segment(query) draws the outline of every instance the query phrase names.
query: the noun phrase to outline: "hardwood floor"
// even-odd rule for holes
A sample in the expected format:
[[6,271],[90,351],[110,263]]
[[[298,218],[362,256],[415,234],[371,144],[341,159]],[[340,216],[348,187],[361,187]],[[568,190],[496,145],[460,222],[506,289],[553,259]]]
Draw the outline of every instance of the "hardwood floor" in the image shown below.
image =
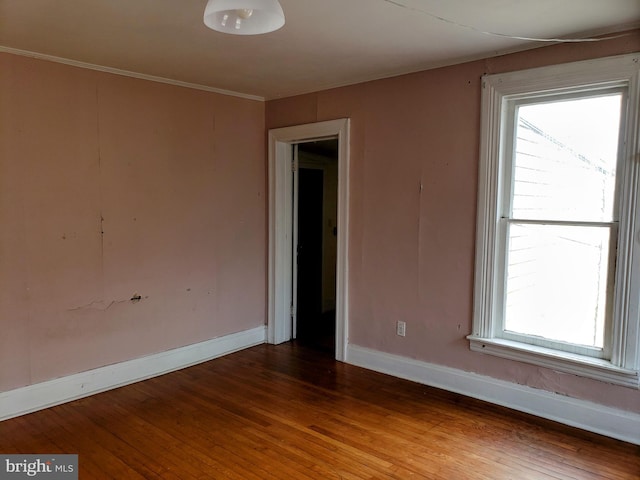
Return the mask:
[[0,453],[79,453],[80,479],[375,479],[566,479],[640,479],[640,447],[582,431],[492,405],[337,362],[316,350],[290,343],[278,346],[262,345],[174,373],[0,423]]

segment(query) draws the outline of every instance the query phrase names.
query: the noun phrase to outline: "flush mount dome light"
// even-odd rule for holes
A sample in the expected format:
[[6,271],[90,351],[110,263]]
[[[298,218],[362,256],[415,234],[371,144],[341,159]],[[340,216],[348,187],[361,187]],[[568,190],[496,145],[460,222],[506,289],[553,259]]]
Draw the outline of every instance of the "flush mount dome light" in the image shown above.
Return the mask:
[[207,27],[220,32],[241,35],[252,35],[272,32],[282,27],[285,22],[284,12],[277,0],[208,0],[204,13],[204,22]]

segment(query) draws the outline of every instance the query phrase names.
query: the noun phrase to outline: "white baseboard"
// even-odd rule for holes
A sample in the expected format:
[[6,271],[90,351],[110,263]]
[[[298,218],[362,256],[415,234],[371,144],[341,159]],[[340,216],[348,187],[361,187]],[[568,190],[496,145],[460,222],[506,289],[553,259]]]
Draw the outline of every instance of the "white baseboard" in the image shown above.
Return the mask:
[[200,363],[256,345],[264,343],[266,338],[266,330],[264,326],[251,329],[195,344],[119,363],[0,393],[0,421],[46,408],[167,373]]
[[585,401],[452,368],[436,365],[349,344],[347,355],[348,363],[369,369],[482,400],[555,421],[567,425],[635,444],[640,446],[640,414],[621,410]]

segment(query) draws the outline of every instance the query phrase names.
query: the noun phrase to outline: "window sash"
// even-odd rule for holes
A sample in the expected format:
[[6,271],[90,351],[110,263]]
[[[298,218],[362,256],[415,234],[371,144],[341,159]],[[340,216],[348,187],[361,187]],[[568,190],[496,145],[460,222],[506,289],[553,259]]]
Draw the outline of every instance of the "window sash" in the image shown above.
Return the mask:
[[[503,139],[501,161],[503,168],[499,179],[501,198],[501,216],[498,226],[498,268],[495,276],[502,281],[498,284],[497,317],[491,333],[496,337],[592,357],[610,359],[612,351],[612,330],[613,324],[612,313],[613,294],[615,287],[615,254],[617,243],[617,221],[619,217],[620,195],[620,173],[624,167],[622,140],[623,125],[626,109],[621,107],[620,131],[618,145],[613,217],[611,222],[534,219],[520,219],[512,217],[512,209],[515,187],[515,167],[518,127],[518,115],[519,107],[528,105],[594,98],[610,95],[622,95],[621,106],[625,105],[626,89],[619,85],[595,87],[586,91],[584,87],[558,92],[546,92],[542,95],[538,94],[527,94],[511,96],[503,99],[502,121]],[[507,271],[509,251],[508,247],[509,229],[512,224],[555,225],[583,227],[589,226],[610,228],[609,258],[607,265],[607,290],[605,302],[604,345],[603,349],[567,342],[555,341],[521,333],[510,332],[506,330]]]
[[[615,187],[612,221],[617,221],[619,217],[620,201],[620,192],[625,159],[623,146],[627,99],[628,86],[615,84],[610,86],[604,85],[595,86],[588,90],[583,86],[572,89],[564,89],[560,92],[546,92],[542,95],[533,93],[508,96],[503,99],[501,132],[502,138],[500,149],[500,163],[502,167],[497,181],[501,183],[500,190],[501,203],[500,208],[501,216],[511,218],[515,184],[515,161],[517,154],[518,108],[523,106],[600,97],[612,95],[621,95],[621,104]],[[546,220],[541,218],[536,220]]]
[[[496,311],[498,318],[494,323],[493,333],[494,337],[586,356],[610,360],[613,319],[613,293],[615,289],[615,258],[618,233],[618,222],[609,222],[559,221],[501,218],[498,226],[500,259],[496,276],[503,280],[499,285],[498,295],[499,299]],[[527,225],[579,227],[595,227],[609,230],[609,245],[606,272],[607,279],[603,330],[604,340],[604,347],[600,348],[526,334],[507,330],[506,325],[506,315],[509,255],[510,251],[508,246],[510,225]]]

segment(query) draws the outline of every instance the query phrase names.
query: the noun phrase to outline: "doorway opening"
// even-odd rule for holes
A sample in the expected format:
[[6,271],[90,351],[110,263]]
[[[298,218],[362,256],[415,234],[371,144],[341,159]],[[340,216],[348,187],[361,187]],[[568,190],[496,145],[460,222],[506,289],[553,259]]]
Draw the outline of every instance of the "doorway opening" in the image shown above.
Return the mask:
[[294,230],[293,269],[293,337],[300,343],[335,355],[336,280],[337,240],[338,138],[301,143],[294,145],[294,193],[293,226]]
[[[294,220],[298,216],[293,214],[297,204],[297,191],[294,195],[294,179],[298,176],[296,172],[296,150],[310,148],[311,142],[331,140],[337,142],[337,178],[336,225],[329,232],[335,235],[335,319],[333,323],[335,332],[335,358],[340,361],[347,361],[348,327],[348,263],[349,139],[349,118],[328,121],[269,130],[269,248],[268,271],[268,309],[267,342],[275,344],[289,341],[297,337],[296,307],[298,282],[296,278],[294,247],[297,243],[298,227],[294,228]],[[319,189],[318,175],[306,172],[302,181],[315,183],[317,187],[305,187],[305,190]],[[329,312],[330,299],[320,299],[320,309]],[[310,170],[318,170],[317,164],[312,164]],[[301,324],[303,330],[308,326]]]

